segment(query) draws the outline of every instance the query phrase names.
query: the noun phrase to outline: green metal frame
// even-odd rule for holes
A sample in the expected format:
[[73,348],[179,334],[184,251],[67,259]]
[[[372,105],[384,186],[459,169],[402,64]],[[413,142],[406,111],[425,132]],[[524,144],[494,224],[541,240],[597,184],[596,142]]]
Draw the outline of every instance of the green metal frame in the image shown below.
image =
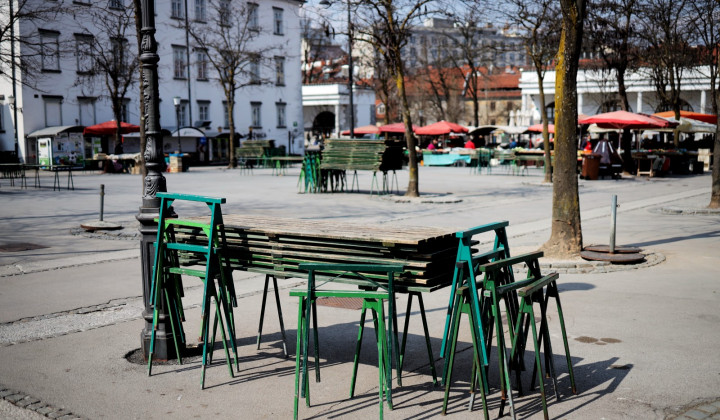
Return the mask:
[[[380,418],[383,418],[383,400],[387,401],[389,409],[392,409],[392,362],[394,361],[399,371],[401,365],[397,334],[393,332],[393,318],[385,322],[384,301],[388,302],[388,316],[393,317],[395,313],[394,296],[394,275],[404,271],[404,266],[395,264],[381,265],[359,264],[334,264],[302,263],[298,268],[308,271],[307,290],[292,290],[291,296],[299,296],[295,379],[294,418],[297,419],[299,398],[305,398],[307,407],[310,405],[308,369],[308,357],[310,320],[314,319],[315,329],[315,357],[316,381],[319,381],[319,369],[318,365],[319,353],[317,334],[317,313],[311,313],[311,309],[315,309],[315,302],[318,297],[332,296],[337,297],[352,297],[364,299],[352,376],[350,396],[354,396],[355,375],[357,371],[357,359],[359,355],[366,311],[370,309],[376,322],[376,332],[379,356],[379,388]],[[352,273],[366,280],[365,288],[373,290],[325,290],[317,288],[348,273]],[[321,285],[316,284],[316,272],[340,272],[335,277],[325,278]],[[388,283],[382,283],[362,275],[366,273],[386,273]]]
[[[504,221],[475,227],[465,231],[456,232],[456,236],[459,240],[455,267],[450,292],[447,312],[440,353],[440,357],[445,357],[452,317],[455,311],[454,302],[456,289],[465,285],[469,287],[471,292],[471,302],[474,307],[474,312],[478,315],[482,314],[479,295],[475,280],[479,274],[476,267],[487,262],[509,257],[510,253],[507,235],[505,229],[510,222]],[[474,236],[489,232],[495,232],[495,238],[493,247],[489,252],[473,256],[473,247],[477,243],[472,240]],[[484,323],[478,318],[474,322],[475,334],[484,341],[484,335],[481,327]],[[483,365],[487,365],[487,352],[483,347],[482,354]],[[462,266],[456,263],[467,263],[468,270],[463,271]]]
[[[213,346],[218,326],[221,332],[223,345],[230,375],[234,377],[231,359],[228,348],[228,340],[233,351],[235,367],[239,370],[239,366],[234,323],[233,307],[237,307],[237,303],[230,266],[224,253],[227,246],[224,232],[221,205],[225,203],[226,199],[193,195],[157,192],[157,196],[161,201],[156,242],[150,299],[153,304],[153,324],[148,361],[148,375],[152,374],[152,362],[155,338],[161,301],[163,297],[169,313],[174,343],[179,362],[182,363],[180,345],[186,343],[181,321],[184,320],[181,298],[183,297],[181,275],[199,277],[203,282],[202,316],[200,339],[203,349],[201,388],[204,388],[206,368],[212,357]],[[193,220],[176,219],[171,205],[177,200],[205,203],[209,207],[210,215],[209,223]],[[201,229],[207,239],[206,245],[182,243],[176,240],[176,227]],[[210,318],[213,298],[215,303],[215,317],[213,321],[212,339],[210,339]],[[187,265],[203,265],[205,269],[194,269]]]

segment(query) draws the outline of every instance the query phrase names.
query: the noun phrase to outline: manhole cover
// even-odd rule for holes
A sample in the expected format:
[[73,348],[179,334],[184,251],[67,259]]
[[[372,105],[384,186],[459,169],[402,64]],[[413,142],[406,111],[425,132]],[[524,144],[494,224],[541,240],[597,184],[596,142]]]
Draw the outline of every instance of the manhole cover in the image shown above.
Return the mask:
[[338,308],[356,310],[362,309],[363,299],[359,298],[349,298],[327,297],[321,297],[316,300],[317,305]]
[[0,244],[0,252],[19,252],[23,251],[47,248],[47,246],[29,243],[14,243],[10,244]]
[[608,253],[589,251],[585,250],[580,253],[581,257],[587,260],[600,261],[604,261],[616,264],[629,264],[642,262],[645,258],[645,254],[635,253],[616,253],[612,254]]
[[[642,251],[640,248],[627,246],[615,246],[615,253],[625,254],[626,253],[639,253]],[[584,248],[585,251],[590,251],[604,253],[609,253],[610,249],[609,245],[589,245]]]

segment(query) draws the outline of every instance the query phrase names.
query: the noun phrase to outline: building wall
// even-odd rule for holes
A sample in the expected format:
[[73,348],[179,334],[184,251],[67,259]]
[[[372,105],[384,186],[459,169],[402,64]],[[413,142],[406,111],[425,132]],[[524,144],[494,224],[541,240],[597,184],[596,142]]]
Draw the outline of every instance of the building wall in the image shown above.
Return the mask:
[[[312,130],[315,119],[322,112],[332,112],[335,120],[333,136],[338,137],[341,131],[349,129],[350,125],[348,108],[349,102],[348,87],[344,84],[313,84],[303,86],[302,88],[305,135],[313,135]],[[375,124],[375,94],[373,90],[356,86],[354,90],[353,103],[355,110],[355,127]]]
[[[578,114],[593,115],[603,112],[602,107],[603,103],[614,100],[618,90],[614,80],[609,80],[599,72],[590,70],[579,70],[578,75]],[[660,103],[653,84],[646,72],[642,69],[627,75],[626,82],[631,111],[649,114],[655,113]],[[681,98],[686,102],[689,109],[696,112],[705,113],[711,112],[709,79],[705,76],[706,72],[699,67],[686,73],[681,85]],[[540,101],[537,74],[533,71],[524,71],[521,76],[520,85],[522,93],[522,113],[526,118],[522,125],[529,125],[541,122]],[[555,71],[548,71],[545,76],[544,83],[545,100],[548,105],[554,103]]]
[[[261,102],[261,125],[253,129],[254,135],[276,140],[279,146],[287,144],[290,134],[295,147],[302,147],[302,106],[300,60],[300,32],[299,9],[302,2],[297,0],[266,0],[258,2],[261,33],[255,42],[259,45],[273,45],[277,48],[272,54],[285,58],[285,82],[284,86],[262,85],[245,87],[237,90],[234,117],[237,131],[244,135],[251,124],[251,102]],[[37,36],[39,29],[58,31],[61,40],[71,41],[69,50],[61,55],[58,71],[40,71],[36,87],[18,86],[17,105],[24,111],[18,114],[18,133],[21,158],[30,160],[26,154],[25,135],[42,128],[54,125],[89,125],[113,119],[110,104],[102,86],[91,87],[76,84],[77,74],[77,55],[72,47],[75,33],[86,31],[87,23],[80,24],[73,19],[73,14],[69,13],[56,21],[37,24],[33,22],[21,22],[19,28],[21,36],[28,37]],[[186,46],[184,29],[177,28],[181,21],[171,17],[171,0],[156,1],[156,38],[158,43],[161,123],[162,127],[176,127],[176,121],[173,97],[180,96],[182,100],[189,100],[193,121],[185,120],[189,123],[199,120],[198,100],[209,101],[209,119],[213,130],[224,126],[223,91],[213,77],[214,72],[210,66],[210,81],[197,80],[191,44],[190,78],[177,80],[173,76],[173,46]],[[12,126],[9,106],[3,102],[0,109],[6,131],[0,134],[0,150],[14,150],[13,131],[6,128]],[[128,122],[139,125],[139,88],[137,82],[128,93]],[[82,115],[79,97],[97,97],[93,119]],[[284,35],[272,34],[273,19],[273,8],[283,9]],[[58,107],[61,111],[61,118],[49,118],[52,114],[45,104],[55,98],[62,98]],[[0,94],[6,98],[12,93],[12,84],[7,80],[0,77]],[[286,123],[284,127],[278,125],[277,103],[285,103]],[[261,77],[273,78],[274,68],[261,67]],[[195,11],[195,1],[188,1],[188,16],[192,22]],[[128,37],[128,45],[133,49],[137,45],[134,37]],[[92,7],[92,5],[79,5],[74,2],[72,7]],[[107,0],[91,0],[93,5]],[[191,88],[188,99],[188,79]],[[208,14],[212,10],[208,3]],[[129,0],[123,0],[128,6]]]

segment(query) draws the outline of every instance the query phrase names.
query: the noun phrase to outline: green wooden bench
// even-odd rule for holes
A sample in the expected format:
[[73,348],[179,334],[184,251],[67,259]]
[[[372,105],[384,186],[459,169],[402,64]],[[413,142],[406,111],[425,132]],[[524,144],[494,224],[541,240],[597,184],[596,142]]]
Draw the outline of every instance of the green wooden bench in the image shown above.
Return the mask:
[[[402,148],[393,142],[381,140],[335,139],[326,139],[320,165],[321,175],[321,186],[323,191],[343,191],[347,188],[351,191],[359,191],[359,183],[357,177],[357,170],[368,170],[373,172],[373,178],[371,184],[371,191],[381,191],[377,178],[378,171],[383,173],[383,193],[392,188],[393,180],[388,180],[388,172],[397,170],[402,168]],[[353,171],[353,177],[348,187],[346,176],[346,171]]]

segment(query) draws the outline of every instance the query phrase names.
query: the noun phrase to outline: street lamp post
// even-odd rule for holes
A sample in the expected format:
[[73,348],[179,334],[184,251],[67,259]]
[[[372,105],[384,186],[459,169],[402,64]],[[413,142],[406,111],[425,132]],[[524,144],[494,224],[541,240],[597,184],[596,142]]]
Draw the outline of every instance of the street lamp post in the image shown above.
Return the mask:
[[[350,126],[349,130],[351,138],[354,138],[355,115],[354,108],[354,94],[353,90],[354,86],[353,75],[354,66],[353,68],[352,45],[353,34],[352,30],[351,9],[351,4],[350,0],[347,0],[347,14],[348,36],[348,82],[349,104],[349,118]],[[321,0],[319,4],[328,7],[332,4],[332,0]]]
[[173,96],[173,102],[175,107],[175,111],[177,131],[177,137],[178,147],[177,152],[180,154],[181,150],[180,127],[180,115],[179,117],[180,111],[181,99],[179,96],[175,96],[174,98]]
[[[136,217],[140,224],[141,241],[140,246],[144,310],[142,314],[146,324],[141,333],[141,349],[147,359],[153,324],[153,306],[150,301],[150,294],[155,251],[154,243],[157,233],[157,226],[155,219],[159,216],[160,202],[155,193],[167,191],[165,179],[161,172],[163,158],[158,145],[162,144],[162,134],[160,124],[159,101],[158,68],[159,59],[155,37],[155,0],[141,0],[141,15],[142,21],[140,51],[139,59],[141,64],[144,93],[143,119],[146,138],[146,145],[143,155],[147,172],[143,185],[142,205]],[[170,319],[162,299],[160,300],[154,351],[154,357],[158,360],[166,360],[175,358],[174,338],[170,325]]]
[[14,143],[15,153],[17,158],[19,159],[19,151],[18,128],[18,120],[17,111],[18,109],[16,105],[15,88],[15,81],[13,76],[13,94],[7,98],[7,102],[13,112],[13,121]]

